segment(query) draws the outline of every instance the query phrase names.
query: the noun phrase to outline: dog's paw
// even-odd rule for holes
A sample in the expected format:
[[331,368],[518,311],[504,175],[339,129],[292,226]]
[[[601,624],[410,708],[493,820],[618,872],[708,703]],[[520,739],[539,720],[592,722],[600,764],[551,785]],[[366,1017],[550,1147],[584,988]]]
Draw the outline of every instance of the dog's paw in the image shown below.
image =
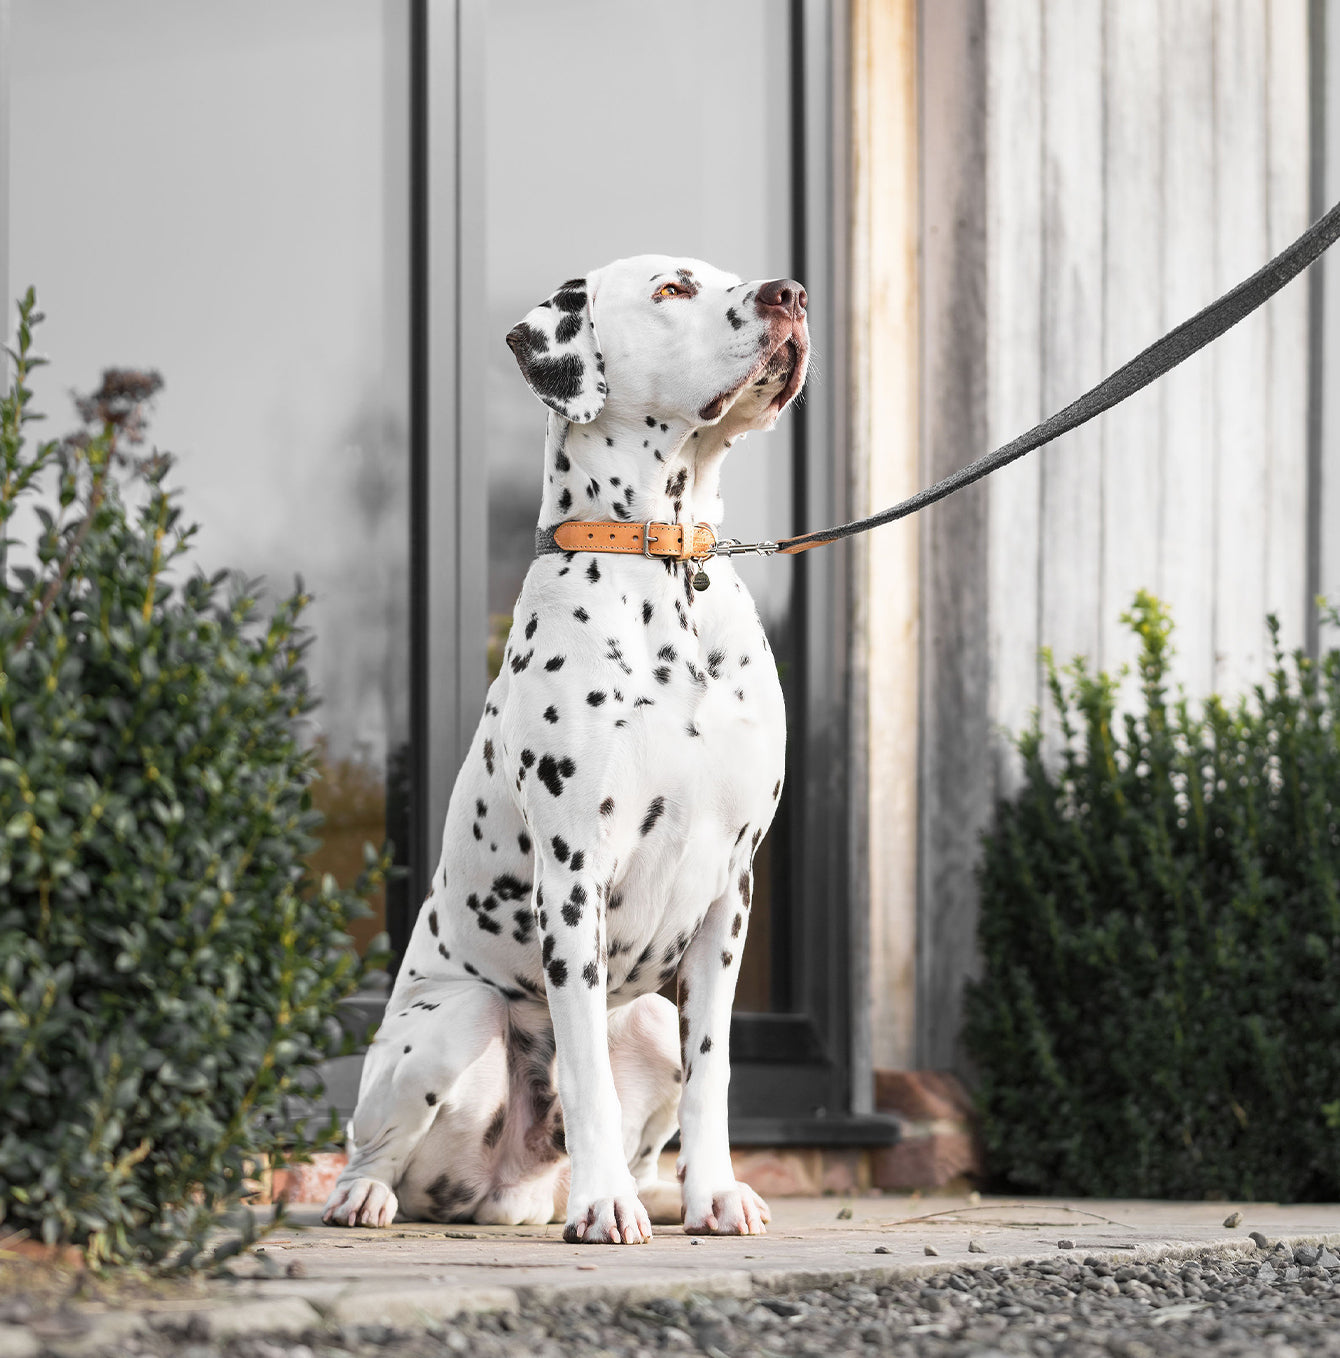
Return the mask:
[[639,1244],[648,1242],[652,1236],[650,1217],[635,1193],[624,1195],[587,1200],[584,1204],[574,1196],[569,1199],[567,1220],[563,1239],[569,1243]]
[[381,1181],[369,1178],[357,1178],[338,1182],[326,1203],[322,1217],[324,1223],[342,1226],[362,1226],[383,1228],[391,1226],[398,1208],[398,1200],[390,1187]]
[[735,1182],[725,1188],[701,1196],[686,1189],[684,1197],[684,1231],[689,1234],[750,1235],[765,1234],[770,1212],[766,1202],[745,1183]]

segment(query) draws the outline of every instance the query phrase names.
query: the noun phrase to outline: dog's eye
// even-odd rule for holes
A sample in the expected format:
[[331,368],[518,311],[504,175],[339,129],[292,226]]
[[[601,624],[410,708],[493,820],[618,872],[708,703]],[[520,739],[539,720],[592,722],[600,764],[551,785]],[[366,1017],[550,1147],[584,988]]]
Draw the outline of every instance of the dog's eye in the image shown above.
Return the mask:
[[659,297],[673,297],[685,295],[685,289],[674,283],[667,283],[660,288],[656,295]]

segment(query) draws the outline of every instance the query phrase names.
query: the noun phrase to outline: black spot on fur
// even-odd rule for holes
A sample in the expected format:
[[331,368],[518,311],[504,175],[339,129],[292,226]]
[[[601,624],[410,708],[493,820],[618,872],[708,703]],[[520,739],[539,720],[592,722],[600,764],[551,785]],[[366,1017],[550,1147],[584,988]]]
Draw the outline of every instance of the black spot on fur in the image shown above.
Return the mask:
[[571,314],[582,310],[586,304],[585,280],[575,280],[575,286],[566,285],[554,295],[553,300],[555,307],[566,313]]
[[432,1092],[425,1093],[425,1099],[428,1106],[434,1106],[437,1102],[437,1095]]
[[554,853],[560,862],[567,862],[570,854],[569,847],[564,839],[560,836],[554,836],[551,840],[551,846]]
[[492,776],[494,772],[494,748],[491,739],[486,739],[484,743],[483,750],[486,771],[488,775]]
[[726,317],[735,330],[742,328],[745,323],[743,319],[739,317],[734,307],[727,309]]
[[528,835],[524,832],[519,832],[517,837],[519,849],[523,854],[528,855],[531,851],[531,841]]
[[586,623],[589,619],[589,615],[584,608],[578,607],[572,612],[575,619],[582,623]]
[[547,352],[549,346],[547,338],[543,332],[525,322],[520,322],[506,335],[506,342],[513,351],[519,362],[525,363],[536,355]]
[[653,615],[654,609],[650,601],[644,601],[642,605],[642,617],[644,624],[649,624]]
[[534,654],[533,648],[523,656],[518,655],[513,657],[511,663],[511,669],[514,674],[524,671],[528,666]]
[[555,330],[556,343],[563,344],[569,343],[581,331],[585,319],[574,311],[561,318]]
[[671,676],[671,669],[667,666],[660,666],[653,671],[653,674],[658,683],[663,685],[668,684]]
[[599,978],[599,971],[595,960],[586,963],[583,969],[582,975],[589,988],[593,988],[598,984]]
[[546,755],[540,759],[537,775],[550,793],[556,797],[562,795],[564,780],[573,777],[577,768],[569,756],[556,761],[552,755]]
[[570,470],[571,464],[565,453],[561,449],[556,453],[555,463],[556,469],[561,473],[565,473]]
[[603,704],[606,700],[607,696],[605,692],[596,690],[588,692],[586,699],[587,703],[594,708]]
[[535,762],[535,756],[529,748],[521,750],[520,761],[524,768],[529,769]]
[[484,1146],[490,1149],[494,1148],[501,1139],[506,1120],[506,1104],[502,1104],[497,1109],[483,1135]]
[[640,828],[641,835],[645,836],[650,833],[665,810],[665,800],[663,796],[657,796],[651,802]]
[[563,404],[570,402],[581,393],[586,364],[578,354],[569,353],[558,356],[520,360],[524,375],[531,386],[542,399]]
[[721,960],[723,968],[727,968],[733,963],[733,955],[731,952],[723,950],[721,954]]
[[615,803],[612,797],[606,797],[600,805],[599,811],[602,816],[607,816],[613,813],[615,807]]
[[552,657],[546,662],[545,666],[546,672],[555,672],[561,669],[565,662],[565,656],[557,655]]
[[531,893],[531,883],[522,881],[508,872],[495,877],[491,885],[491,890],[499,898],[504,901],[513,901],[525,899]]
[[578,872],[584,867],[584,851],[578,850],[572,854],[572,860],[570,865],[573,872]]
[[712,1049],[712,1041],[710,1036],[704,1036],[700,1045],[700,1054],[706,1054]]
[[435,938],[439,933],[439,922],[435,909],[430,911],[428,918],[428,922],[430,931]]
[[552,724],[558,722],[559,716],[556,706],[550,705],[543,714],[546,721]]
[[751,901],[751,881],[748,872],[741,874],[738,880],[738,886],[743,905],[748,908]]
[[567,975],[567,965],[562,959],[553,959],[546,968],[549,984],[555,988],[560,988],[566,983]]
[[572,498],[570,490],[566,487],[564,487],[558,499],[558,508],[560,513],[566,514],[571,509],[572,503]]
[[598,561],[593,557],[588,566],[586,573],[588,580],[593,583],[599,582],[601,575],[598,565]]
[[772,797],[775,801],[777,799],[780,791],[781,783],[780,778],[776,783],[773,790]]
[[738,937],[743,921],[741,913],[736,913],[732,921],[731,934],[732,939]]

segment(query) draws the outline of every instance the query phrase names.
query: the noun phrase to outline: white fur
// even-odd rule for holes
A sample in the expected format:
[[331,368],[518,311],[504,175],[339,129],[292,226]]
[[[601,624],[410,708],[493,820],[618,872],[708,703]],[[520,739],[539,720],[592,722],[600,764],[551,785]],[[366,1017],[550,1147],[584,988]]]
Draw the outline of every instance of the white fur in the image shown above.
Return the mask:
[[[638,1243],[678,1204],[688,1231],[762,1232],[767,1206],[731,1173],[726,1116],[730,1011],[748,922],[752,856],[774,813],[784,769],[784,709],[774,661],[751,599],[727,559],[709,563],[710,589],[697,594],[688,584],[697,567],[630,556],[558,553],[538,556],[522,586],[502,667],[450,802],[441,857],[365,1070],[350,1133],[350,1163],[325,1208],[328,1222],[387,1226],[396,1214],[534,1223],[565,1215],[568,1239]],[[645,255],[600,268],[534,309],[509,337],[526,378],[549,407],[540,526],[569,519],[721,523],[720,463],[735,437],[771,426],[803,379],[808,347],[802,310],[760,303],[759,288],[697,261]],[[680,1122],[680,1189],[656,1181],[657,1155]],[[553,1045],[571,1175],[561,1144],[549,1056]],[[654,992],[676,975],[680,986],[678,1048],[674,1007]],[[794,355],[793,374],[767,364],[777,354]]]

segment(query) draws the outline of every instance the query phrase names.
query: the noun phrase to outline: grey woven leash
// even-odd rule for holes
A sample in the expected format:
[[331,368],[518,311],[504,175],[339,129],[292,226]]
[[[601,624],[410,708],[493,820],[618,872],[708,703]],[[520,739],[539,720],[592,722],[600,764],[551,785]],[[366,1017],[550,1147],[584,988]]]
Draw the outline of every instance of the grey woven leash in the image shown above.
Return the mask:
[[1340,235],[1340,207],[1338,203],[1294,242],[1253,275],[1161,338],[1069,405],[1014,440],[968,464],[915,495],[873,515],[835,527],[778,541],[748,544],[731,541],[719,543],[713,554],[732,555],[743,552],[797,553],[890,523],[919,511],[1080,426],[1150,384],[1221,335],[1260,306],[1319,257]]

